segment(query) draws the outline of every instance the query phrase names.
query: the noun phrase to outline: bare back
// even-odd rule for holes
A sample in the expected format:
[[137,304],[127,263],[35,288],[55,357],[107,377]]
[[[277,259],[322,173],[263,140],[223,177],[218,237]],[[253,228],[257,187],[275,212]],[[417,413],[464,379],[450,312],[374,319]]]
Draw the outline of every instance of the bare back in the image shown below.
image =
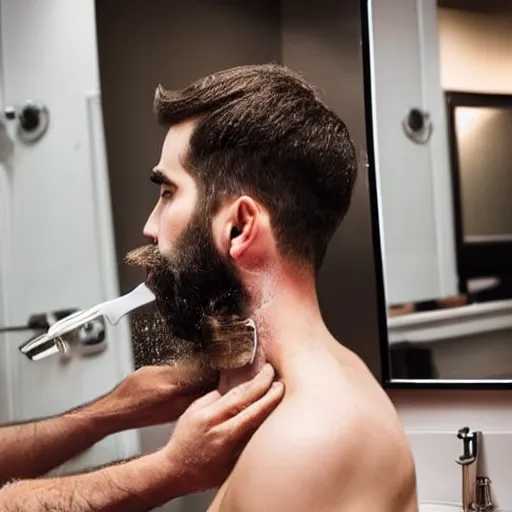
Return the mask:
[[328,350],[318,350],[296,360],[294,371],[297,379],[289,386],[282,403],[256,433],[242,454],[233,472],[217,494],[208,512],[398,512],[418,512],[413,458],[396,412],[387,396],[358,357],[340,345],[331,343]]

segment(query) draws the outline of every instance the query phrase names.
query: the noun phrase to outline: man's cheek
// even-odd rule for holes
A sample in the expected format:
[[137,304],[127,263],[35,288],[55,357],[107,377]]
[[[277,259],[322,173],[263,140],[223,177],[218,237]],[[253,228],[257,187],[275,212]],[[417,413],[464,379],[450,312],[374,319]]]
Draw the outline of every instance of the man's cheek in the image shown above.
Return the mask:
[[164,261],[168,262],[172,264],[176,258],[176,242],[167,238],[162,238],[164,239],[159,239],[158,244],[158,249]]
[[168,207],[161,217],[159,224],[159,243],[162,242],[162,251],[167,251],[171,249],[184,231],[186,230],[188,222],[183,214],[173,205]]

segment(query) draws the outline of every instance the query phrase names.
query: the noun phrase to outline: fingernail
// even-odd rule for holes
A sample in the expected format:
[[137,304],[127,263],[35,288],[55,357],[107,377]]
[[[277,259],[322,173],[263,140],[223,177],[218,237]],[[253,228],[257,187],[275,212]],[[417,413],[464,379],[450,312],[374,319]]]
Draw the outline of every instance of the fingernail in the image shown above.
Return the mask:
[[263,371],[266,373],[270,373],[268,372],[274,373],[275,370],[274,369],[272,365],[268,363],[266,363],[263,368]]
[[273,383],[271,387],[272,389],[273,390],[277,392],[277,391],[281,391],[284,387],[284,383],[281,381],[277,381]]

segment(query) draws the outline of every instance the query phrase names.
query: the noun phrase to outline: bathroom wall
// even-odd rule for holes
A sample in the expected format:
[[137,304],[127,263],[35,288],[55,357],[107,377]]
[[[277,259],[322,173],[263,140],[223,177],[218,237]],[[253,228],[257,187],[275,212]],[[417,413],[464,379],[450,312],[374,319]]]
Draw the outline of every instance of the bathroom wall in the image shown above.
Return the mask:
[[453,9],[441,8],[438,13],[441,60],[441,78],[443,89],[448,90],[487,93],[512,93],[512,19],[512,12],[488,13],[465,11]]

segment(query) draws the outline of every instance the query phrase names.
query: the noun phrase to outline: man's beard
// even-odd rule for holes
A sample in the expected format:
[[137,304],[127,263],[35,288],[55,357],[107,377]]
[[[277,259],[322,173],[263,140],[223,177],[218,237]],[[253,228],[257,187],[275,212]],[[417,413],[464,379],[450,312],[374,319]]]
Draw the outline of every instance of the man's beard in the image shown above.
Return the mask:
[[208,364],[208,343],[212,338],[212,320],[220,318],[246,318],[248,302],[244,288],[233,267],[228,261],[224,260],[214,244],[208,217],[204,212],[200,211],[195,214],[186,230],[175,245],[172,257],[163,256],[156,245],[147,245],[129,253],[126,258],[127,263],[145,268],[150,272],[147,284],[156,296],[155,305],[146,307],[132,315],[132,331],[136,366],[175,362],[199,356],[203,363]]

